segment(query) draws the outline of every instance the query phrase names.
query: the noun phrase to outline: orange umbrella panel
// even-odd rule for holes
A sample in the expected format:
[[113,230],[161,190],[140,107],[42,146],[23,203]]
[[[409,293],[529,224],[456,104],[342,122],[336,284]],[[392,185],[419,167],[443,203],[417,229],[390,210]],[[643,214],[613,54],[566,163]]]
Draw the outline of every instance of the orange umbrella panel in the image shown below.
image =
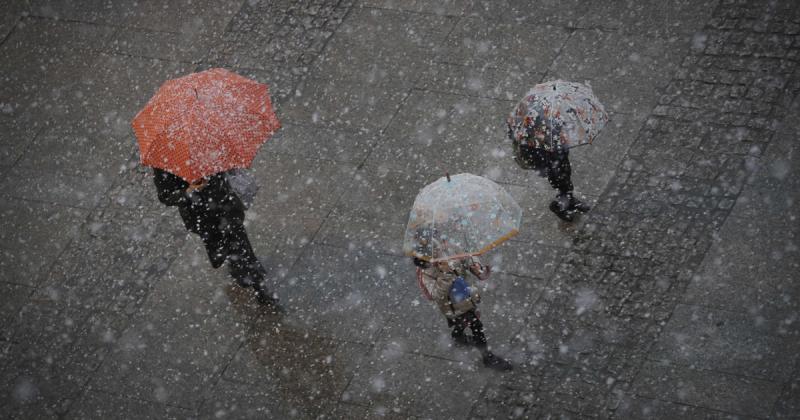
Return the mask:
[[272,108],[267,86],[223,69],[216,68],[165,82],[134,119],[132,125],[138,142],[142,164],[164,169],[191,182],[206,176],[236,168],[249,167],[259,148],[280,127],[280,123]]

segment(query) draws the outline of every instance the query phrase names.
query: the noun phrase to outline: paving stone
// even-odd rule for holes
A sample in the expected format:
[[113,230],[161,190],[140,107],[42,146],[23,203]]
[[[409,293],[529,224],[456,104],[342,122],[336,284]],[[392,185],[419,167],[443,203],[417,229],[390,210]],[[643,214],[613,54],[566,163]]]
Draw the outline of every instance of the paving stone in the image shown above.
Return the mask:
[[259,154],[269,154],[276,153],[305,158],[341,161],[359,165],[364,161],[377,141],[374,136],[357,131],[351,131],[331,130],[312,125],[298,125],[285,123],[281,128],[260,150]]
[[468,8],[471,2],[467,0],[449,0],[439,3],[433,4],[426,1],[414,0],[410,1],[388,0],[366,0],[361,2],[361,6],[385,9],[391,9],[442,16],[462,16]]
[[574,26],[584,14],[588,13],[589,9],[582,2],[571,0],[566,2],[549,0],[538,3],[534,8],[527,2],[520,0],[502,0],[498,1],[484,0],[476,0],[467,11],[467,15],[471,17],[479,17],[491,21],[510,22],[529,25],[538,24],[569,27]]
[[[440,177],[445,173],[478,172],[486,165],[486,156],[501,150],[500,140],[505,130],[503,116],[508,112],[509,104],[488,99],[477,99],[445,94],[415,90],[411,94],[400,113],[395,116],[385,130],[388,135],[385,141],[379,144],[370,156],[368,165],[379,165],[401,170],[407,173]],[[403,135],[410,129],[413,135]]]
[[[348,249],[326,246],[320,246],[309,249],[298,261],[286,279],[276,286],[276,291],[293,315],[285,321],[294,327],[308,329],[319,335],[334,337],[348,336],[349,340],[365,343],[371,342],[394,312],[383,310],[388,307],[396,307],[398,311],[412,302],[409,296],[413,289],[414,269],[406,257],[389,256],[358,248]],[[349,274],[346,279],[339,278],[336,274],[345,269]],[[363,321],[352,324],[357,317]]]
[[157,417],[169,419],[178,419],[195,416],[193,411],[158,403],[131,398],[123,395],[117,395],[99,391],[90,390],[84,393],[82,397],[75,402],[74,407],[65,417],[71,419],[100,418],[119,416],[123,416],[127,418],[138,418]]
[[[491,66],[518,72],[534,71],[540,73],[547,69],[546,65],[552,62],[562,45],[553,42],[568,39],[566,29],[550,26],[529,26],[523,31],[515,31],[516,24],[506,23],[496,23],[490,26],[484,25],[481,19],[468,18],[459,22],[444,44],[442,53],[435,59],[441,62],[466,65],[474,67]],[[509,33],[514,33],[513,37],[506,36]]]
[[589,80],[595,94],[602,100],[608,110],[626,113],[633,113],[651,109],[654,104],[653,95],[656,89],[667,84],[669,76],[677,69],[677,62],[682,52],[677,40],[668,39],[654,43],[650,38],[638,35],[626,35],[614,32],[603,32],[596,30],[578,30],[570,37],[562,48],[560,53],[548,70],[545,80],[562,79],[584,82]]
[[[369,346],[309,334],[305,331],[292,329],[282,322],[280,316],[262,316],[252,321],[244,343],[225,370],[222,388],[240,389],[245,390],[244,395],[257,390],[266,390],[279,398],[269,398],[274,406],[286,406],[293,411],[306,412],[308,416],[316,417],[330,409],[330,402],[337,400],[351,379],[354,372],[370,363],[365,358],[370,351]],[[216,403],[225,399],[210,389],[208,395]],[[240,383],[245,386],[229,386]]]
[[252,165],[252,172],[260,187],[257,197],[258,202],[257,207],[258,211],[271,214],[287,216],[314,217],[318,218],[327,215],[335,204],[344,186],[352,181],[355,170],[355,166],[341,162],[323,159],[318,160],[302,157],[288,157],[262,153],[257,156]]
[[[366,83],[378,89],[391,82],[416,80],[443,45],[444,39],[455,23],[455,19],[447,16],[421,15],[381,9],[356,8],[347,17],[343,24],[329,40],[323,53],[310,68],[310,76],[319,79],[356,83]],[[347,56],[349,60],[339,60],[343,56]],[[377,56],[374,51],[381,51]]]
[[672,402],[725,411],[731,413],[759,417],[768,416],[782,386],[773,382],[751,379],[710,371],[693,370],[693,369],[656,363],[647,363],[642,369],[640,375],[632,386],[632,390],[636,395],[648,398],[656,398]]
[[41,280],[40,276],[76,236],[77,230],[87,216],[87,212],[77,209],[53,206],[37,202],[11,199],[5,199],[2,205],[3,212],[2,249],[3,280],[18,284],[36,285]]
[[696,406],[680,404],[654,399],[625,395],[621,399],[614,413],[615,418],[637,418],[641,419],[650,418],[674,418],[701,419],[716,418],[733,420],[742,418],[740,415],[705,409]]
[[712,2],[702,2],[680,1],[668,5],[655,1],[643,2],[633,2],[629,1],[623,6],[619,4],[592,4],[576,25],[582,28],[599,28],[619,30],[625,33],[663,37],[680,37],[684,39],[693,35],[696,29],[701,27],[709,18],[713,9],[716,4]]
[[[342,401],[373,407],[373,409],[405,415],[414,415],[419,417],[440,416],[466,417],[470,408],[459,399],[448,397],[447,389],[459,389],[458,394],[468,401],[479,397],[482,386],[487,380],[486,374],[476,370],[475,363],[461,363],[423,356],[411,355],[391,348],[375,350],[380,356],[371,366],[361,369],[342,395]],[[429,404],[415,404],[421,398]],[[375,360],[375,355],[369,358]]]
[[469,96],[474,96],[513,101],[518,100],[526,88],[542,81],[544,75],[527,69],[511,70],[504,68],[485,66],[476,69],[470,66],[450,63],[434,63],[429,66],[417,83],[417,87],[424,90],[444,92]]
[[661,336],[649,356],[654,360],[666,360],[695,368],[741,375],[749,378],[770,379],[779,382],[786,382],[791,372],[785,369],[785,360],[790,360],[798,339],[797,334],[786,333],[782,323],[755,316],[732,314],[728,312],[693,306],[679,305],[674,311]]

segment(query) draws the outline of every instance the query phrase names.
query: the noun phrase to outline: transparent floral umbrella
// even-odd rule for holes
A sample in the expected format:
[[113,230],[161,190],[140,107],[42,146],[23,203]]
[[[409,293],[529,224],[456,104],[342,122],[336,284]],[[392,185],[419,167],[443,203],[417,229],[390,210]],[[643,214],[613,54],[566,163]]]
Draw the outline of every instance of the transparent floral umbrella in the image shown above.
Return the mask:
[[594,94],[590,86],[584,84],[560,80],[556,80],[535,85],[518,104],[507,120],[510,136],[514,142],[524,143],[528,146],[550,150],[559,145],[569,148],[592,143],[607,123],[609,117],[602,104]]
[[509,194],[494,182],[482,177],[466,173],[457,175],[444,177],[424,187],[416,197],[405,233],[403,250],[405,254],[430,261],[440,261],[461,258],[483,254],[518,233],[521,220],[521,208]]

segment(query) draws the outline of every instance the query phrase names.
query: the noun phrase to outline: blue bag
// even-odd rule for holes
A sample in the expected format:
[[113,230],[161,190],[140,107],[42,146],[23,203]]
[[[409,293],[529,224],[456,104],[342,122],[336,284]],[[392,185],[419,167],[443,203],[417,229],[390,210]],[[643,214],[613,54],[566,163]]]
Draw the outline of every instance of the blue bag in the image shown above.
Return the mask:
[[470,288],[464,277],[458,276],[453,282],[450,289],[449,294],[451,303],[459,303],[467,299],[471,296]]

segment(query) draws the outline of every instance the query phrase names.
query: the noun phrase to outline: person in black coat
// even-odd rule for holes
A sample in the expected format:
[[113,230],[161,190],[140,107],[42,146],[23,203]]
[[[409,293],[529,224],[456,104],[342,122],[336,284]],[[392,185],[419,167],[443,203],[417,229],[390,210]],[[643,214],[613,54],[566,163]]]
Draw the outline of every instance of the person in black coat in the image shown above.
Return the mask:
[[[574,186],[571,181],[572,170],[569,158],[569,148],[556,141],[547,141],[559,137],[558,132],[551,133],[549,128],[538,118],[534,123],[528,126],[525,134],[522,139],[515,139],[511,122],[509,120],[508,135],[514,146],[515,158],[520,165],[527,169],[538,170],[540,175],[547,177],[549,183],[558,193],[555,200],[550,203],[549,209],[564,221],[572,221],[576,212],[586,213],[591,208],[573,195]],[[553,129],[559,131],[559,127]]]
[[219,268],[227,259],[231,276],[243,287],[253,287],[260,303],[271,304],[277,300],[273,294],[267,291],[265,284],[265,270],[253,250],[243,224],[245,217],[245,207],[237,195],[233,193],[223,173],[219,173],[205,178],[195,184],[191,184],[176,175],[154,167],[154,181],[160,201],[168,206],[177,206],[187,230],[199,235],[203,241],[212,267]]

